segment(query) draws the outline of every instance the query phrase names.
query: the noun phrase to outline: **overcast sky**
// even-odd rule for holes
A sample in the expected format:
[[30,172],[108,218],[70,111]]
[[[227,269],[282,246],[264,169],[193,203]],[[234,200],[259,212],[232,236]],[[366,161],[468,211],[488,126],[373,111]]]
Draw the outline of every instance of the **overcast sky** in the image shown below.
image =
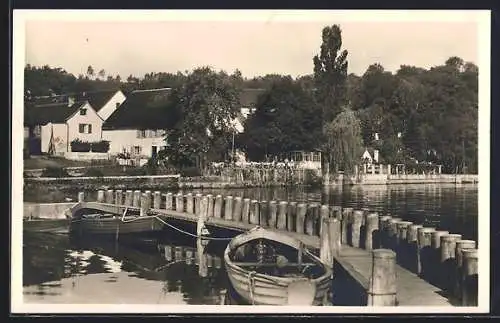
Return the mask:
[[228,14],[223,15],[206,12],[195,15],[159,12],[129,15],[122,13],[80,13],[34,14],[25,19],[25,62],[37,66],[46,65],[61,67],[76,75],[85,73],[88,65],[92,65],[96,72],[103,68],[108,74],[118,74],[124,79],[130,74],[140,77],[149,72],[172,72],[190,70],[198,66],[207,65],[230,72],[238,68],[246,78],[270,73],[287,74],[294,76],[313,73],[312,57],[320,51],[322,27],[338,23],[342,28],[343,48],[348,50],[349,72],[361,75],[371,63],[381,63],[387,70],[395,71],[403,64],[427,68],[441,64],[452,55],[478,64],[478,14],[474,12],[404,13],[387,15],[329,12],[313,12],[303,11],[290,14],[265,12]]

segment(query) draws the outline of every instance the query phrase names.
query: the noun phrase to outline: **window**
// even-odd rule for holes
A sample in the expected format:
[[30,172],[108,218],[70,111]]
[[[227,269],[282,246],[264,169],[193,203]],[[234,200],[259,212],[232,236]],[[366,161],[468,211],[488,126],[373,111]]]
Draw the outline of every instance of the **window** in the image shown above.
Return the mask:
[[146,130],[138,130],[137,133],[137,138],[146,138],[147,132],[146,134]]
[[79,124],[79,133],[86,134],[91,134],[92,132],[92,125],[90,124]]
[[81,109],[80,110],[80,115],[86,115],[87,113],[87,109],[83,108]]
[[140,155],[142,150],[141,147],[142,146],[134,146],[133,149],[133,153],[136,155]]

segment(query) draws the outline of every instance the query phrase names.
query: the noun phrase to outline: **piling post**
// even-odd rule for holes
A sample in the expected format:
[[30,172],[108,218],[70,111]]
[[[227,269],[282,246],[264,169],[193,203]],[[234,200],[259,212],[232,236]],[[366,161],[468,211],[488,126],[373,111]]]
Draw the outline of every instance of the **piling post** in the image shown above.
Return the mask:
[[234,197],[233,203],[234,201],[233,216],[233,220],[237,222],[241,222],[242,218],[242,206],[243,208],[242,201],[242,197],[236,196],[238,197]]
[[306,204],[302,203],[301,203],[297,205],[296,224],[296,232],[302,234],[304,233],[304,227],[307,210],[307,208]]
[[417,253],[418,229],[424,227],[421,225],[415,224],[411,224],[409,227],[407,235],[408,251],[407,257],[408,261],[408,267],[414,272],[418,271],[417,266],[417,259],[416,261],[417,256],[416,255]]
[[398,229],[397,231],[398,223],[403,220],[401,218],[393,217],[388,222],[388,231],[387,229],[388,235],[388,244],[387,248],[391,249],[395,251],[396,251],[397,247],[397,242]]
[[233,219],[233,196],[226,196],[225,200],[224,213],[224,219],[230,221],[234,220]]
[[256,200],[251,200],[250,204],[249,221],[250,224],[258,225],[259,223],[259,216],[260,209],[259,202]]
[[168,245],[165,245],[164,248],[165,260],[170,261],[172,261],[173,257],[172,252],[172,247]]
[[209,194],[205,197],[207,197],[207,206],[208,204],[207,218],[214,217],[214,198],[212,194]]
[[136,207],[140,207],[141,201],[141,191],[137,190],[134,191],[133,200],[133,206]]
[[84,192],[79,192],[78,195],[78,202],[84,202],[84,198],[85,194]]
[[321,237],[323,230],[324,230],[329,228],[324,226],[327,224],[327,223],[323,221],[323,219],[328,218],[330,218],[330,209],[328,205],[321,205],[320,208],[320,221],[319,236]]
[[160,209],[161,207],[161,192],[159,191],[155,191],[153,195],[153,208],[156,209]]
[[273,200],[271,202],[270,200],[268,207],[269,207],[268,214],[269,215],[268,219],[268,223],[269,227],[275,229],[277,226],[277,202]]
[[347,207],[349,208],[344,208],[342,211],[341,234],[341,243],[344,244],[348,244],[348,237],[347,233],[348,233],[349,224],[351,224],[352,220],[353,208]]
[[147,196],[149,208],[151,208],[152,204],[152,192],[150,190],[146,190],[145,193]]
[[125,193],[125,203],[124,201],[125,206],[132,206],[133,196],[133,191],[131,190],[127,190]]
[[407,255],[409,251],[408,250],[408,237],[407,239],[409,227],[411,224],[412,226],[412,222],[406,221],[401,221],[397,223],[398,231],[397,237],[398,243],[396,251],[396,258],[397,262],[399,262],[406,263]]
[[123,203],[123,199],[122,190],[116,190],[114,193],[114,204],[118,205],[122,205]]
[[242,209],[241,220],[244,223],[251,223],[249,222],[250,206],[250,199],[248,198],[244,198],[242,203],[243,203]]
[[476,249],[476,242],[473,240],[460,240],[456,242],[456,256],[455,254],[456,262],[456,270],[457,270],[455,286],[454,295],[459,299],[461,299],[462,294],[462,290],[463,268],[463,250],[470,249]]
[[201,206],[201,201],[203,197],[202,194],[198,193],[195,195],[194,202],[194,213],[197,215],[199,215],[200,210]]
[[105,201],[105,197],[104,190],[98,190],[97,197],[97,202],[102,203]]
[[318,205],[315,203],[311,203],[307,209],[306,217],[305,222],[305,233],[308,235],[314,235],[315,233],[315,224],[317,220],[317,217],[316,219]]
[[417,252],[417,274],[426,277],[429,270],[428,265],[430,260],[429,253],[431,247],[432,241],[432,234],[435,230],[435,228],[429,228],[423,227],[417,229],[417,247],[418,245]]
[[186,201],[186,213],[190,214],[194,214],[194,200],[192,192],[185,195]]
[[372,251],[373,263],[371,276],[369,281],[368,294],[368,306],[396,306],[396,296],[397,292],[396,283],[396,255],[394,251],[387,249],[377,249]]
[[173,210],[173,194],[169,192],[169,193],[166,194],[166,202],[165,206],[166,210]]
[[114,200],[113,190],[110,189],[106,191],[106,203],[111,204],[113,204]]
[[320,231],[320,258],[323,262],[327,264],[332,268],[333,266],[333,252],[331,249],[330,236],[329,238],[330,233],[328,229],[329,224],[328,221],[329,218],[323,217],[321,219],[321,225],[324,229]]
[[217,195],[215,198],[214,209],[214,217],[217,218],[221,218],[222,216],[222,197],[221,195]]
[[259,225],[262,227],[266,227],[268,226],[269,208],[269,202],[265,200],[263,200],[259,202]]
[[146,216],[150,208],[150,201],[147,194],[145,193],[144,192],[141,196],[140,209],[140,216]]
[[342,211],[342,207],[337,205],[335,205],[330,207],[330,217],[333,217],[339,220],[340,221],[342,221],[342,215],[343,215]]
[[467,306],[478,306],[478,254],[477,249],[462,249],[463,257],[463,271],[462,294],[462,305]]
[[436,285],[443,280],[441,279],[445,273],[442,267],[441,260],[441,237],[450,233],[448,231],[444,231],[438,230],[440,231],[435,231],[431,233],[431,240],[432,260],[431,264],[432,268],[431,274],[429,278],[430,282]]
[[456,279],[455,277],[456,273],[456,261],[455,257],[456,251],[456,242],[462,239],[462,235],[458,234],[450,234],[441,236],[441,263],[443,271],[447,274],[443,276],[443,287],[447,292],[452,292]]
[[358,248],[360,247],[360,232],[363,219],[364,215],[363,211],[357,210],[356,209],[353,213],[352,230],[352,236],[351,234],[352,240],[352,246]]
[[380,239],[381,244],[385,249],[388,245],[388,223],[391,218],[392,220],[392,217],[388,215],[384,215],[379,217],[379,223]]
[[286,217],[287,225],[287,230],[291,232],[295,232],[296,224],[297,203],[298,202],[293,201],[288,203],[288,208]]
[[[333,257],[338,257],[341,250],[341,223],[339,219],[335,218],[327,218],[328,224],[329,225],[325,228],[328,230],[329,234],[329,239]],[[333,265],[333,258],[331,264]]]
[[[365,228],[366,232],[365,239],[365,249],[368,250],[373,250],[374,244],[374,239],[379,235],[377,234],[378,228],[378,214],[376,213],[369,213],[366,217],[366,223]],[[379,247],[378,246],[378,241],[375,241],[375,246]]]
[[287,224],[287,218],[288,202],[286,201],[280,201],[279,203],[278,210],[277,229],[282,230],[286,230]]

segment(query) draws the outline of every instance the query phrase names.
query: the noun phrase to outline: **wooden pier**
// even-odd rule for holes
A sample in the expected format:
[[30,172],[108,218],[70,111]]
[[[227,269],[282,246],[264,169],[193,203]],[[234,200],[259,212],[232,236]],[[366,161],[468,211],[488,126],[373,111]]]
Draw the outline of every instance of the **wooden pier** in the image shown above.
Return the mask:
[[69,210],[73,214],[79,210],[97,208],[109,213],[122,214],[127,210],[139,210],[141,214],[154,215],[167,223],[171,218],[196,224],[200,217],[205,218],[205,225],[244,232],[258,225],[295,237],[314,250],[334,267],[338,264],[366,292],[366,306],[452,306],[456,305],[477,306],[477,247],[475,241],[463,240],[461,235],[424,227],[401,219],[393,215],[382,215],[366,210],[359,210],[315,203],[300,203],[284,201],[260,201],[231,196],[172,193],[109,190],[98,192],[96,202],[86,202],[83,192],[79,194],[79,202]]

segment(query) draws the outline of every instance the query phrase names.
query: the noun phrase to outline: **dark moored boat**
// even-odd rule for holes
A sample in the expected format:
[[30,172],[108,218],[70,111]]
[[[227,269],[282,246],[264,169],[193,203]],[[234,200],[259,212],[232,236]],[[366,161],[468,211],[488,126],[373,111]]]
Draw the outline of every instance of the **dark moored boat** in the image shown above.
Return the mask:
[[23,231],[35,232],[58,233],[65,234],[69,232],[70,220],[65,218],[63,219],[53,219],[31,218],[24,218],[23,221]]
[[234,291],[250,304],[259,305],[322,305],[324,300],[328,293],[332,276],[332,270],[316,256],[302,246],[301,242],[287,235],[257,227],[249,231],[237,236],[229,242],[224,254],[224,259],[228,276]]

